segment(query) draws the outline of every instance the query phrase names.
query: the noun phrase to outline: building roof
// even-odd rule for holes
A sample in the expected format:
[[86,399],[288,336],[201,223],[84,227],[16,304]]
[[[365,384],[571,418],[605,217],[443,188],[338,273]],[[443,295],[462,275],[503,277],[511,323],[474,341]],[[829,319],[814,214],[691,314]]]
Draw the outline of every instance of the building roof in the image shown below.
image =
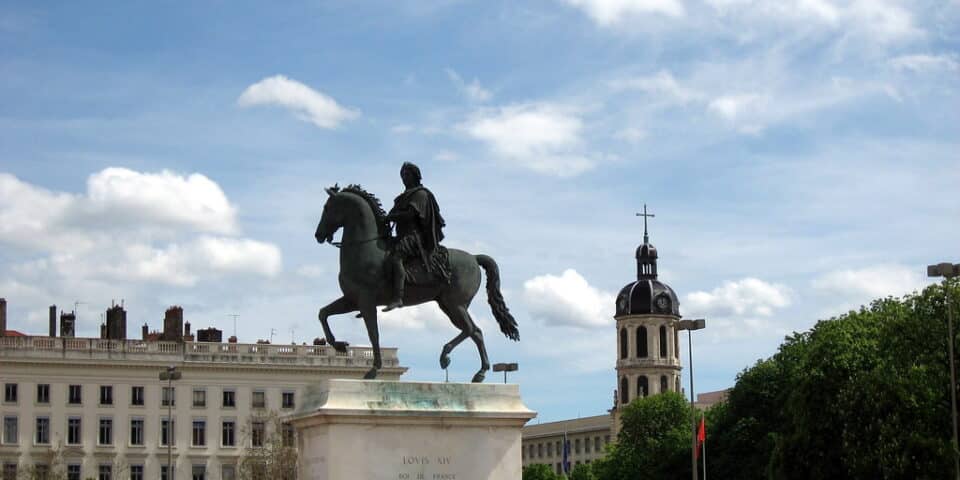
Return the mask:
[[4,332],[4,336],[15,337],[23,337],[27,336],[27,335],[21,332],[14,330],[5,330]]
[[601,415],[539,424],[528,424],[522,430],[522,438],[528,438],[550,436],[566,433],[570,434],[574,433],[592,431],[603,430],[610,431],[612,423],[612,418],[610,414]]

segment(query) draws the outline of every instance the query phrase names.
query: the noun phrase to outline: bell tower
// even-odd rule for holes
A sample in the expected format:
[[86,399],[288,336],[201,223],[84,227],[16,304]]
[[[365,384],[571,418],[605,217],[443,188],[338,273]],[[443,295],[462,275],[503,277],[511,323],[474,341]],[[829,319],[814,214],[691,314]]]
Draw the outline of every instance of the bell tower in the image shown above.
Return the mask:
[[614,407],[611,411],[614,417],[613,435],[620,430],[620,411],[634,399],[668,391],[680,392],[680,372],[678,324],[680,318],[678,297],[672,288],[658,279],[657,265],[658,257],[657,249],[650,243],[647,220],[654,217],[644,204],[644,212],[635,214],[644,218],[644,230],[643,243],[636,249],[637,279],[622,288],[616,300],[617,377]]

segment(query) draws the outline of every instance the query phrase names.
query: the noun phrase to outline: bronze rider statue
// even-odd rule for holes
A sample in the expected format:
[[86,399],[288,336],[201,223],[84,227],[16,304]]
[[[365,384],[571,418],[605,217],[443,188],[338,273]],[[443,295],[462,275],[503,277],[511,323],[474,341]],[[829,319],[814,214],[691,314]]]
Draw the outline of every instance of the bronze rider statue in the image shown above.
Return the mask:
[[406,190],[395,198],[395,204],[385,219],[395,224],[395,235],[388,244],[388,255],[385,265],[387,277],[392,279],[392,297],[383,310],[385,312],[403,306],[404,289],[406,278],[405,260],[414,259],[421,261],[428,278],[441,280],[446,283],[450,283],[450,273],[446,249],[439,244],[444,238],[442,229],[446,225],[440,213],[438,204],[432,192],[421,184],[422,175],[419,168],[412,163],[406,162],[401,167],[400,175]]

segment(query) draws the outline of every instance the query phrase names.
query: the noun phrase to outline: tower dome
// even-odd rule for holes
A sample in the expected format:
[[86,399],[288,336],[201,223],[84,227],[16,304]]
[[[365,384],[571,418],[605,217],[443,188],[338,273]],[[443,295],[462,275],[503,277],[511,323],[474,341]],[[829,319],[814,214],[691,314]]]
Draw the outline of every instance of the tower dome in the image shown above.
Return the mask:
[[651,314],[671,315],[679,317],[679,303],[676,294],[670,286],[658,280],[657,265],[658,255],[656,247],[650,243],[647,228],[646,217],[651,216],[644,209],[644,234],[643,243],[636,249],[637,275],[637,280],[628,284],[621,289],[616,302],[616,316]]

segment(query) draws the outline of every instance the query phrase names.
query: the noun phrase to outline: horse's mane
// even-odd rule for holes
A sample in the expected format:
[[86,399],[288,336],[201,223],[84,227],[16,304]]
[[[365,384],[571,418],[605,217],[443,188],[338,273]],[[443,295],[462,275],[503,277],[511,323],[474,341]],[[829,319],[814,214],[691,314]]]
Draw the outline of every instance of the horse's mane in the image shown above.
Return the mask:
[[331,188],[335,191],[352,193],[359,196],[367,202],[374,215],[378,230],[378,234],[385,237],[390,236],[390,229],[386,221],[387,214],[383,208],[380,200],[373,194],[367,191],[359,184],[352,184],[339,190],[337,186]]

